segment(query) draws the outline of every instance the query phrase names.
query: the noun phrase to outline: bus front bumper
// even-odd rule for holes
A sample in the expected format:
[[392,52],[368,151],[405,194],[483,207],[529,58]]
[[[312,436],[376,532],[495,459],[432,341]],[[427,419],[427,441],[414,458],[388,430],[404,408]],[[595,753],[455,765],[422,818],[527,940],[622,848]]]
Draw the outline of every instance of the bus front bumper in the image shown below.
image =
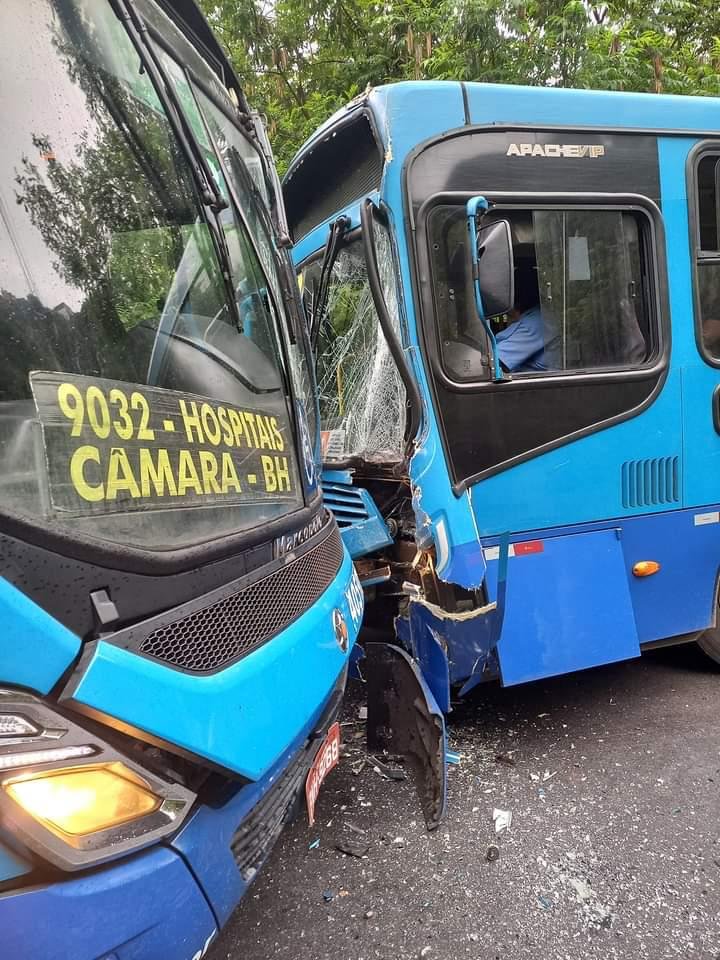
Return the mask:
[[173,840],[94,870],[34,886],[24,875],[25,886],[0,892],[0,926],[4,955],[17,960],[56,960],[59,956],[82,960],[201,960],[269,854],[284,825],[298,810],[304,796],[305,780],[313,760],[335,718],[344,690],[347,673],[345,669],[313,721],[261,780],[240,787],[223,803],[216,806],[200,805]]

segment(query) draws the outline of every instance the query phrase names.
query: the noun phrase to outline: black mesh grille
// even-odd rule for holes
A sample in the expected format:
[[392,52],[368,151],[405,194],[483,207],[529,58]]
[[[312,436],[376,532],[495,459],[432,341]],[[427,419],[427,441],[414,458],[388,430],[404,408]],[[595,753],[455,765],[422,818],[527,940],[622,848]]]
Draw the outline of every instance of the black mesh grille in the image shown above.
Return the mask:
[[141,653],[189,671],[204,672],[217,670],[251,651],[285,628],[315,602],[331,583],[342,562],[342,545],[337,527],[333,524],[333,529],[318,546],[264,578],[245,587],[233,594],[156,628],[136,645]]
[[318,747],[317,740],[294,760],[274,786],[268,791],[235,833],[231,842],[231,849],[238,868],[244,880],[250,881],[272,848],[291,812],[295,798],[304,781]]

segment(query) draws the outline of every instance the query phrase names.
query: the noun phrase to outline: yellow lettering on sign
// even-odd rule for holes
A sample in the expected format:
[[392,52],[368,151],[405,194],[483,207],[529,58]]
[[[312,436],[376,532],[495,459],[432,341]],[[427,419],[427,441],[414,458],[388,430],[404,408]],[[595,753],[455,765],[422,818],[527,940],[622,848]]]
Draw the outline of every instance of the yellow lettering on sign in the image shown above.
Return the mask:
[[232,488],[239,494],[242,490],[231,455],[225,451],[222,455],[221,493],[227,493]]
[[284,448],[284,441],[281,432],[278,427],[278,423],[276,417],[271,417],[269,420],[269,427],[275,439],[275,449],[281,452]]
[[255,415],[248,412],[243,412],[242,415],[246,425],[252,438],[253,445],[257,448],[259,447],[259,442],[257,433],[255,427]]
[[197,442],[202,443],[204,439],[202,431],[196,401],[190,401],[189,406],[192,412],[189,412],[185,400],[181,399],[179,402],[180,411],[182,416],[188,442],[194,442],[193,431],[197,432]]
[[204,492],[190,452],[186,450],[181,450],[179,454],[178,475],[178,495],[184,496],[188,488],[192,489],[196,493],[200,495]]
[[221,435],[221,431],[219,422],[215,412],[211,405],[207,403],[203,403],[200,410],[200,414],[206,437],[210,444],[216,446],[220,443]]
[[230,407],[227,412],[228,416],[234,435],[235,443],[238,447],[241,446],[241,441],[245,436],[244,425],[239,413]]
[[105,496],[106,500],[115,500],[118,492],[127,491],[132,498],[139,498],[141,494],[126,452],[123,448],[112,448],[110,452],[110,459],[108,469]]
[[177,496],[177,488],[173,474],[168,452],[165,448],[157,451],[157,461],[153,461],[153,451],[142,447],[139,452],[139,469],[141,493],[143,497],[151,497],[151,484],[156,495],[160,497],[165,496],[166,486],[169,496]]
[[267,448],[274,449],[273,444],[271,440],[265,424],[264,422],[265,418],[258,415],[256,418],[256,425],[260,441],[260,446],[262,450]]
[[216,410],[218,420],[222,429],[222,438],[224,443],[229,446],[234,446],[234,439],[233,430],[229,421],[229,412],[226,408],[221,406]]
[[279,491],[291,491],[289,472],[287,457],[276,457],[273,458],[275,463],[275,471],[277,479]]
[[102,483],[96,484],[88,483],[84,471],[86,463],[91,462],[100,465],[100,453],[96,447],[84,445],[77,448],[72,455],[70,462],[70,476],[76,491],[82,498],[89,502],[98,502],[104,499],[104,488]]
[[217,481],[218,463],[215,454],[209,451],[200,451],[198,455],[199,459],[202,476],[202,482],[205,494],[215,493],[220,494],[222,491]]
[[74,384],[65,382],[59,385],[57,394],[59,406],[64,415],[69,419],[73,421],[73,425],[70,436],[77,437],[81,434],[84,421],[84,401],[81,392]]

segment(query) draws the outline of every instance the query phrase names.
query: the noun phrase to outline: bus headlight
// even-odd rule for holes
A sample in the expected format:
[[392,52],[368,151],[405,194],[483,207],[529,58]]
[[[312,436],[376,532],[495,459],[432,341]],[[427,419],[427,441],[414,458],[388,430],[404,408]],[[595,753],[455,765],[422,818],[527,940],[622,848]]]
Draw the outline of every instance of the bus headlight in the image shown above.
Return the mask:
[[18,691],[0,690],[0,819],[35,853],[64,870],[81,869],[127,854],[178,829],[191,807],[196,795],[182,786],[155,775],[67,717],[59,714],[40,699]]
[[60,836],[67,835],[80,836],[117,826],[155,811],[161,806],[161,799],[155,795],[120,762],[100,767],[81,767],[55,770],[48,773],[28,776],[3,782],[3,788],[25,811]]

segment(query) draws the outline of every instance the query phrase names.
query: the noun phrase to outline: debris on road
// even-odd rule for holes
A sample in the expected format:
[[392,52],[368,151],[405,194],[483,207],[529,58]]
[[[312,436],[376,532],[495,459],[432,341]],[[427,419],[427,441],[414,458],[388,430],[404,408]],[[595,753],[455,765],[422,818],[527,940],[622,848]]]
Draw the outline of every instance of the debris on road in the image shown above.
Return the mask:
[[491,844],[487,849],[486,858],[488,862],[494,862],[498,860],[500,856],[500,851],[498,845]]
[[318,848],[320,844],[320,838],[317,838],[311,842],[308,847],[310,850]]
[[322,895],[325,902],[330,902],[334,899],[335,895],[333,891],[328,889],[324,891]]
[[512,811],[506,811],[495,808],[493,811],[492,818],[495,824],[495,831],[497,835],[504,831],[509,829],[512,821]]
[[360,858],[364,856],[368,851],[370,846],[370,842],[366,840],[347,838],[343,838],[335,842],[335,846],[337,850],[349,856]]
[[503,764],[508,766],[515,767],[516,766],[516,762],[512,755],[512,751],[497,753],[494,758],[496,763]]
[[369,761],[373,766],[374,771],[385,779],[398,781],[402,781],[407,779],[406,773],[402,768],[390,766],[377,758],[373,756]]

